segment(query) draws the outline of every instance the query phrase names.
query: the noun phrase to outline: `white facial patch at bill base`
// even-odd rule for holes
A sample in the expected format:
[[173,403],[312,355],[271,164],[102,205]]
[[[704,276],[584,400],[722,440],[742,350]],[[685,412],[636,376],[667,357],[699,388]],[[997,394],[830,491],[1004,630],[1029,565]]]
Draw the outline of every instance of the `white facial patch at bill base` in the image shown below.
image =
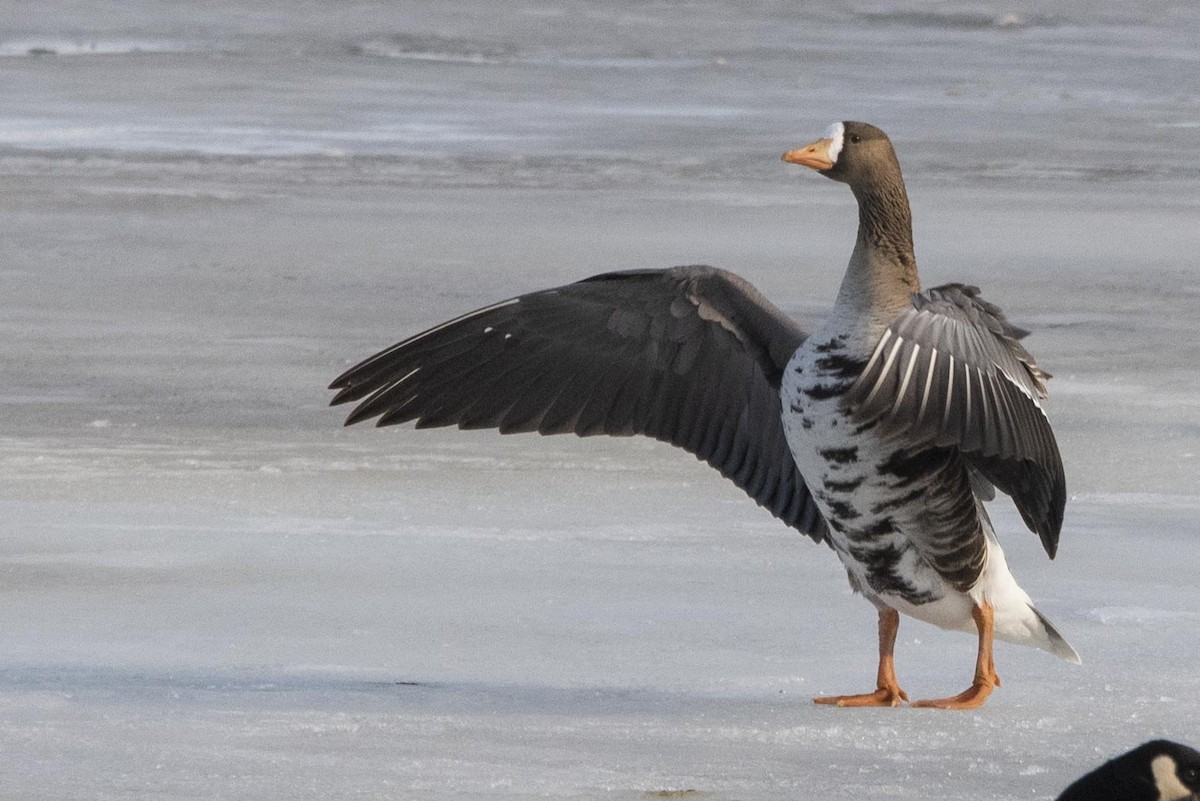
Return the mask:
[[835,165],[839,156],[843,146],[845,127],[842,122],[836,122],[831,124],[821,138],[828,139],[830,143],[827,149],[828,160]]

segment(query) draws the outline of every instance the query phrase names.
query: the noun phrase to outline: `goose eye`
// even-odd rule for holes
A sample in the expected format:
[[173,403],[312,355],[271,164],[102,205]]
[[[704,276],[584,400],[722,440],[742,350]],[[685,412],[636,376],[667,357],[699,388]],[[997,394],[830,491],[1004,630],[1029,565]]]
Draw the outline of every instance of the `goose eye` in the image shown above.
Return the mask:
[[852,143],[856,144],[861,142],[861,136],[857,134],[851,134],[849,138]]
[[1188,766],[1181,769],[1179,773],[1181,781],[1190,787],[1195,787],[1200,778],[1200,768],[1193,766]]

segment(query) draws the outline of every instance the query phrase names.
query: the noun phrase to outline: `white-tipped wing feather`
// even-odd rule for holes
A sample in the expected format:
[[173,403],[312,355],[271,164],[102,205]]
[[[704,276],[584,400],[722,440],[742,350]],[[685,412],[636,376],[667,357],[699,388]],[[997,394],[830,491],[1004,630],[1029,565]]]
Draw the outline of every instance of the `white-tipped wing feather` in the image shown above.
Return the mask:
[[1066,495],[1063,469],[1057,445],[1039,401],[1046,396],[1045,374],[1018,340],[1027,333],[1009,324],[1000,309],[978,297],[977,288],[953,284],[931,289],[914,297],[914,307],[902,313],[884,333],[860,377],[847,393],[844,403],[858,425],[876,425],[881,436],[898,439],[912,448],[939,447],[957,448],[970,466],[1002,491],[1012,496],[1027,525],[1038,534],[1051,557],[1056,549]]

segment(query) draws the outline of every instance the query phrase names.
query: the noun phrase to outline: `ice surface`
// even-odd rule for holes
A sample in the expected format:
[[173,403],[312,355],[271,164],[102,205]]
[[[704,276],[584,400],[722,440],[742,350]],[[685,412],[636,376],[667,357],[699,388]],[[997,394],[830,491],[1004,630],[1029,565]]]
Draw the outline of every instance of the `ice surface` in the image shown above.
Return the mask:
[[[1190,2],[758,5],[528,2],[481,4],[15,3],[0,41],[0,647],[0,798],[383,798],[1046,799],[1105,757],[1154,736],[1198,743],[1200,399],[1195,323],[1200,297],[1200,150],[1196,146],[1200,12]],[[812,321],[833,298],[854,232],[852,200],[843,188],[777,160],[844,118],[869,119],[893,133],[908,179],[925,282],[973,282],[1033,334],[1027,343],[1052,374],[1050,407],[1072,491],[1058,559],[1048,562],[1009,504],[993,506],[1014,573],[1084,657],[1080,668],[1026,648],[998,646],[1003,686],[979,712],[843,711],[811,705],[813,694],[865,690],[873,677],[873,611],[850,591],[832,555],[780,525],[707,467],[657,442],[497,436],[487,432],[344,429],[324,387],[347,366],[409,333],[485,303],[611,269],[706,262],[740,271],[790,312]],[[961,690],[970,678],[972,639],[905,621],[898,649],[900,679],[916,698]]]

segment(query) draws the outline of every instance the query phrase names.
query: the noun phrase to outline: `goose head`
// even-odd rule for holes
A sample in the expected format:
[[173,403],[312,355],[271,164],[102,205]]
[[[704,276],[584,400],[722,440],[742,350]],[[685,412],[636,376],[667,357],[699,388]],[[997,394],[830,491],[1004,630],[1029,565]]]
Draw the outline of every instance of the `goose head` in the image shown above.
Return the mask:
[[1058,801],[1197,801],[1200,797],[1200,752],[1182,744],[1165,740],[1154,740],[1111,760],[1075,782],[1059,796]]
[[801,148],[791,150],[783,154],[782,161],[808,167],[829,178],[848,184],[852,187],[866,187],[880,180],[899,175],[899,165],[890,140],[882,130],[867,123],[852,121],[834,122],[820,138]]

